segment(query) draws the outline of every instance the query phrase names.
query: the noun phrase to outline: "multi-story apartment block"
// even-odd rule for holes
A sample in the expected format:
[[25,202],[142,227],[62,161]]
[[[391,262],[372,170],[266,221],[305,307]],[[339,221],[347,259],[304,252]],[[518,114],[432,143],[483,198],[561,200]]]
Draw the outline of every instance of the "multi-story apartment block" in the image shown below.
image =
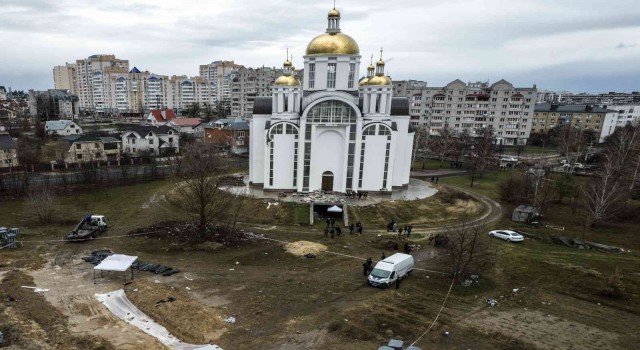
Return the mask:
[[117,59],[114,55],[93,55],[85,59],[76,60],[75,69],[76,94],[78,95],[80,103],[80,109],[91,111],[103,112],[105,107],[104,84],[105,80],[103,74],[109,72],[125,72],[129,71],[129,64],[128,60]]
[[271,95],[270,87],[278,76],[282,74],[282,69],[278,69],[266,67],[258,68],[248,68],[241,66],[232,71],[231,90],[231,115],[235,117],[251,117],[254,103],[256,97],[267,97]]
[[617,105],[640,104],[640,92],[625,93],[621,93],[611,92],[599,94],[589,94],[585,93],[575,94],[563,94],[559,100],[559,102],[564,104],[605,105]]
[[636,123],[640,123],[640,104],[636,104],[634,105],[603,105],[600,107],[604,108],[617,111],[616,127],[623,127],[629,124]]
[[75,73],[76,65],[73,63],[66,63],[65,65],[55,66],[53,69],[54,89],[59,90],[67,90],[72,94],[76,94],[76,71]]
[[215,61],[209,64],[201,65],[199,66],[200,77],[209,81],[213,87],[212,102],[220,101],[222,100],[231,98],[231,82],[232,78],[231,73],[242,66],[234,63],[234,61]]
[[551,129],[556,127],[569,126],[584,129],[592,129],[598,136],[598,140],[593,140],[593,142],[604,142],[604,139],[615,130],[618,116],[618,111],[591,105],[573,105],[545,104],[541,103],[535,105],[535,111],[531,128],[531,132],[540,133],[546,133]]
[[423,82],[416,82],[412,83],[399,81],[393,83],[394,90],[400,92],[400,96],[409,97],[411,125],[427,127],[431,133],[437,134],[445,128],[459,132],[466,130],[472,135],[476,135],[479,130],[488,128],[493,130],[497,143],[506,145],[525,144],[529,136],[534,112],[534,106],[537,99],[537,90],[535,85],[530,88],[517,88],[505,80],[498,81],[491,85],[487,82],[465,83],[460,80],[455,80],[443,87],[429,87]]
[[560,92],[546,90],[542,90],[537,92],[537,103],[559,103],[569,95],[572,95],[572,93],[568,91],[558,91]]

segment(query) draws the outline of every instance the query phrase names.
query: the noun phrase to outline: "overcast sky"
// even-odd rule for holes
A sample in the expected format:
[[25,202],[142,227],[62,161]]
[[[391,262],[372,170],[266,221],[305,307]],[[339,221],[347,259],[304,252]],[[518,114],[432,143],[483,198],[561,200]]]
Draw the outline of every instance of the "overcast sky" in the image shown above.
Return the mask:
[[[535,83],[541,89],[599,92],[640,90],[640,0],[338,0],[337,7],[342,13],[341,29],[358,41],[364,63],[383,46],[389,75],[395,80],[408,79],[426,80],[430,86],[441,86],[457,78],[466,81],[506,79],[518,86],[530,86]],[[112,53],[140,69],[166,75],[198,75],[198,65],[223,59],[249,66],[281,66],[287,46],[294,55],[294,64],[300,67],[307,42],[326,29],[326,12],[333,6],[331,0],[245,0],[239,1],[195,0],[0,0],[0,84],[18,89],[45,89],[53,87],[52,66],[100,53]],[[364,75],[365,63],[359,75]]]

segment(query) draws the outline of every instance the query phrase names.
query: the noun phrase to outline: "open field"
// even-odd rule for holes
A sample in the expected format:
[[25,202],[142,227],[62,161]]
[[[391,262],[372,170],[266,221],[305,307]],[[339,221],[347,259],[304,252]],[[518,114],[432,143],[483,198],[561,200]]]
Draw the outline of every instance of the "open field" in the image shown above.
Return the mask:
[[[393,337],[413,342],[427,329],[439,310],[451,281],[436,272],[416,271],[397,289],[378,290],[368,287],[362,274],[361,260],[347,256],[378,259],[383,250],[387,256],[393,252],[384,245],[395,237],[382,230],[390,215],[396,215],[396,221],[437,223],[455,221],[457,213],[446,210],[460,198],[446,198],[447,188],[440,186],[441,193],[423,201],[388,203],[352,211],[367,228],[362,236],[344,234],[336,239],[325,238],[319,229],[302,224],[309,212],[294,204],[268,208],[262,200],[249,201],[239,220],[243,229],[281,241],[308,241],[323,244],[329,251],[345,255],[320,253],[313,260],[288,253],[279,242],[254,239],[232,249],[208,245],[194,247],[156,236],[105,239],[81,243],[28,243],[16,250],[0,250],[0,314],[0,328],[17,349],[163,349],[162,344],[114,317],[92,297],[94,293],[122,288],[122,274],[108,274],[94,286],[91,265],[79,259],[94,249],[107,249],[180,269],[181,273],[168,277],[135,271],[135,280],[123,288],[133,303],[186,342],[211,342],[225,349],[375,349]],[[499,250],[495,267],[480,277],[480,283],[466,288],[456,283],[435,327],[417,345],[425,349],[632,349],[640,339],[640,242],[638,224],[626,222],[591,230],[585,234],[588,239],[631,249],[630,253],[610,254],[572,249],[542,241],[527,240],[521,245],[481,237]],[[55,224],[37,226],[26,219],[21,201],[0,203],[1,226],[19,226],[26,241],[58,239],[87,212],[106,214],[112,227],[104,237],[112,237],[162,221],[182,218],[157,204],[172,184],[161,181],[107,189],[61,198]],[[414,229],[416,267],[434,271],[449,271],[449,260],[445,250],[428,245],[419,224]],[[505,172],[487,173],[470,190],[468,177],[442,178],[440,184],[451,185],[496,199],[495,183],[509,174]],[[544,220],[568,228],[561,234],[579,236],[582,230],[572,222],[571,204],[554,205]],[[607,298],[601,293],[616,266],[621,271],[625,292],[620,299]],[[489,228],[517,227],[542,236],[557,234],[557,230],[524,228],[504,219]],[[41,296],[19,286],[26,284],[51,289]],[[177,302],[155,305],[156,301],[172,296]],[[492,308],[486,305],[486,298],[497,298],[499,304]],[[222,320],[230,315],[237,318],[236,324],[226,324]],[[475,216],[486,209],[482,207],[471,214]],[[446,329],[451,336],[441,336]]]

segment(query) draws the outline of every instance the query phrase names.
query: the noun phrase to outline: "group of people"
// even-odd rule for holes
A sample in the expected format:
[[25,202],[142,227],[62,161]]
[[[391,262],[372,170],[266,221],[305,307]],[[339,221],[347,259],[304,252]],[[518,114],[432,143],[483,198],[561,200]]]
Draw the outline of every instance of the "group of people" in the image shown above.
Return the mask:
[[[405,225],[397,228],[399,238],[403,234],[401,233],[405,232],[408,238],[409,236],[410,238],[413,227],[412,225]],[[396,229],[397,225],[393,219],[387,224],[387,232],[396,232]]]
[[431,180],[432,181],[430,182],[435,183],[437,184],[439,180],[439,177],[435,176],[434,178],[432,175]]
[[[335,218],[326,218],[326,226],[324,232],[325,237],[331,236],[332,240],[336,235],[339,236],[342,234],[342,230],[339,224],[336,224]],[[361,221],[357,221],[354,226],[353,223],[349,225],[349,233],[353,235],[355,231],[362,236],[363,228]]]
[[366,200],[368,196],[368,192],[362,191],[347,191],[346,193],[346,197],[352,199],[364,199]]

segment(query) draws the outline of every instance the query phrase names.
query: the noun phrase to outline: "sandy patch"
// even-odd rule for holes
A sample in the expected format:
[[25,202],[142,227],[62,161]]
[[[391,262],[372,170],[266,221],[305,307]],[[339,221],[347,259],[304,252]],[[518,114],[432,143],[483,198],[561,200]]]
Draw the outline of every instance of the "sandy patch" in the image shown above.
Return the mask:
[[486,333],[496,332],[506,337],[520,340],[528,344],[535,349],[581,349],[585,350],[608,349],[617,349],[618,338],[617,334],[599,329],[585,324],[565,319],[538,311],[524,310],[494,311],[495,310],[479,312],[463,322]]
[[318,243],[307,241],[297,241],[295,242],[289,243],[285,245],[285,249],[287,252],[297,256],[303,256],[309,253],[313,254],[317,254],[328,249],[326,246]]

